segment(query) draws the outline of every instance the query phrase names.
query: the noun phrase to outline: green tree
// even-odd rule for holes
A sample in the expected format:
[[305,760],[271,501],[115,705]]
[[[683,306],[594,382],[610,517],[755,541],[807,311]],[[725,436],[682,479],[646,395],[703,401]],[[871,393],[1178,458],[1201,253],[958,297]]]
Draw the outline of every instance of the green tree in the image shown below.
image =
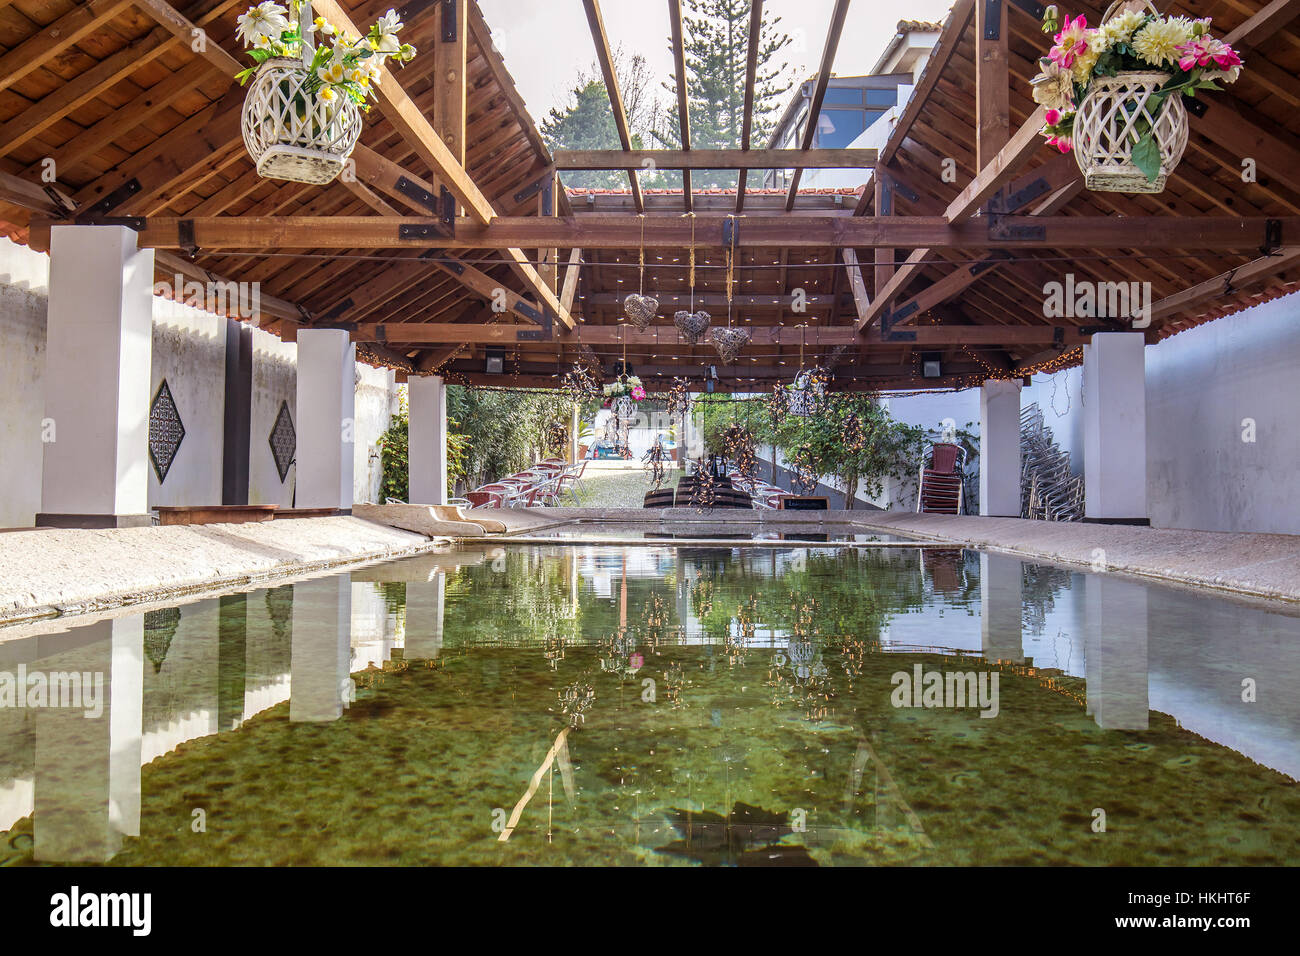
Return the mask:
[[[621,145],[607,90],[598,67],[594,63],[591,68],[580,72],[563,109],[553,108],[541,124],[541,132],[548,149],[620,149]],[[651,77],[644,56],[638,55],[628,56],[619,48],[613,54],[620,92],[631,132],[632,149],[644,148],[644,135],[658,110],[658,105],[650,100]],[[592,188],[621,188],[627,184],[626,173],[619,171],[569,171],[562,176],[565,186]],[[648,187],[659,184],[643,175],[642,185]]]
[[463,470],[466,486],[473,487],[526,468],[548,454],[548,428],[556,422],[568,425],[572,402],[562,392],[548,394],[512,391],[499,391],[452,385],[447,388],[448,415],[459,423],[458,434],[463,436],[465,461]]
[[[692,148],[700,149],[740,148],[742,137],[750,9],[750,0],[688,0],[688,13],[683,14],[683,39]],[[781,54],[793,41],[780,27],[781,19],[765,9],[761,27],[752,121],[751,145],[764,146],[786,104],[786,98],[794,84],[791,67]],[[675,84],[664,84],[673,95],[670,104],[655,127],[655,138],[669,146],[680,146],[680,137]],[[693,186],[733,186],[736,174],[728,171],[699,171],[692,174]],[[755,183],[761,180],[762,171],[752,171]]]

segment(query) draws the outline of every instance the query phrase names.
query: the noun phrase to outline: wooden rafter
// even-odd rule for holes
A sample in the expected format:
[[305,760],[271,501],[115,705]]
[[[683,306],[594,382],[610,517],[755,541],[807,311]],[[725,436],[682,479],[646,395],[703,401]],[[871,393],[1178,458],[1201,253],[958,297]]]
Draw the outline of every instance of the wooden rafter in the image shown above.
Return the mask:
[[[749,25],[741,141],[740,150],[745,151],[750,149],[752,132],[755,92],[763,10],[763,0],[751,0],[751,12]],[[748,171],[742,170],[738,176],[736,202],[735,210],[737,214],[743,212]]]
[[[620,142],[624,151],[630,151],[632,147],[631,133],[613,59],[598,0],[583,0],[584,5],[599,64],[602,72]],[[636,166],[630,164],[626,167],[637,213],[645,212],[644,199]]]
[[[689,101],[686,79],[683,27],[681,0],[668,0],[671,40],[674,59],[674,74],[678,107],[680,144],[682,151],[689,154],[691,150],[690,132]],[[662,168],[680,168],[682,173],[683,193],[683,203],[686,213],[693,210],[693,202],[690,167],[684,164],[680,167],[658,167]]]
[[[829,83],[836,53],[849,7],[849,0],[836,0],[832,14],[809,109],[801,149],[807,151],[812,145],[818,126],[822,106]],[[803,171],[802,166],[794,166],[785,204],[786,212],[793,209]]]
[[621,170],[629,161],[641,167],[650,164],[659,169],[765,169],[791,167],[797,164],[802,168],[856,168],[874,166],[877,156],[876,149],[769,149],[740,151],[729,149],[675,150],[557,150],[554,155],[556,169],[564,170]]

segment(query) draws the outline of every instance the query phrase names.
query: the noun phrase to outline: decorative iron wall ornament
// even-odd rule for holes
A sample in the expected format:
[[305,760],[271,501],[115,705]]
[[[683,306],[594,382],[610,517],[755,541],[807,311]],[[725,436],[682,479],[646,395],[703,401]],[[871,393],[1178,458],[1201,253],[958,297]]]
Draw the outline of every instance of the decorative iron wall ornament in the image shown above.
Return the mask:
[[268,439],[279,477],[282,483],[286,480],[288,470],[296,455],[296,432],[287,401],[283,401]]
[[149,430],[149,455],[156,475],[160,483],[164,482],[186,433],[167,381],[164,379],[151,402]]
[[167,654],[181,619],[181,609],[176,607],[148,611],[144,615],[143,622],[145,655],[153,665],[155,673],[160,673]]

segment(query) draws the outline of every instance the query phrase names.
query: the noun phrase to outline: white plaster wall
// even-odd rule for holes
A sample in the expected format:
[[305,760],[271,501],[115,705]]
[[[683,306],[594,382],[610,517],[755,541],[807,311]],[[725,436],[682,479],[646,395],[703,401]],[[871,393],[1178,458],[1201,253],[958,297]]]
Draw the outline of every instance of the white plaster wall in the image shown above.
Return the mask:
[[186,432],[164,482],[160,482],[151,462],[148,469],[148,498],[149,508],[204,503],[220,504],[222,496],[225,366],[225,319],[214,314],[155,295],[153,302],[152,368],[149,395],[150,404],[165,379]]
[[[1296,495],[1300,465],[1300,373],[1300,294],[1292,294],[1178,334],[1146,350],[1148,508],[1153,526],[1220,531],[1300,533],[1300,507]],[[1255,442],[1242,441],[1246,418],[1255,422]]]
[[[44,416],[45,335],[49,258],[0,236],[0,528],[30,526],[41,506],[41,423]],[[163,485],[148,466],[149,506],[221,502],[224,381],[225,318],[155,296],[150,400],[164,377],[168,380],[187,433]],[[268,440],[282,401],[287,401],[296,427],[299,418],[296,406],[296,346],[262,330],[254,330],[252,417],[250,435],[250,503],[292,505],[297,471],[293,466],[281,483]],[[393,371],[357,365],[354,485],[356,501],[377,501],[381,475],[377,444],[398,405]]]
[[270,436],[282,403],[287,401],[291,418],[297,427],[296,390],[296,343],[284,343],[275,335],[256,329],[253,333],[253,364],[250,437],[250,476],[249,499],[251,504],[275,504],[286,508],[292,505],[296,479],[296,465],[290,466],[282,483],[271,449]]
[[355,422],[354,467],[353,472],[354,500],[359,503],[378,503],[382,478],[381,459],[378,442],[390,424],[392,415],[399,409],[394,371],[357,364],[354,414]]
[[41,422],[44,416],[44,380],[48,258],[0,236],[0,528],[31,526],[40,505],[43,449],[41,442]]

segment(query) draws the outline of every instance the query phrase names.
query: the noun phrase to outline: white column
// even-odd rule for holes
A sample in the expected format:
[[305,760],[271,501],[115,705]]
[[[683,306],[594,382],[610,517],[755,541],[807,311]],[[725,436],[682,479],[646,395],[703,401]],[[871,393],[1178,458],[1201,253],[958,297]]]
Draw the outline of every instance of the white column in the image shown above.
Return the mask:
[[427,659],[432,661],[440,656],[444,639],[445,588],[446,574],[440,570],[430,574],[427,581],[407,581],[406,625],[404,655],[407,660]]
[[982,647],[986,661],[993,662],[1000,660],[1018,663],[1024,662],[1022,631],[1022,596],[1023,564],[1019,559],[1001,554],[980,552],[980,587]]
[[1020,380],[989,380],[981,388],[980,415],[980,514],[986,516],[1019,517],[1021,513],[1020,471]]
[[350,511],[353,503],[355,368],[355,349],[346,330],[326,329],[303,329],[298,332],[297,367],[297,431],[296,506],[300,508],[325,508]]
[[1146,492],[1145,338],[1142,332],[1095,333],[1090,344],[1083,347],[1085,520],[1124,523],[1145,523],[1148,519]]
[[[121,848],[122,836],[140,835],[143,686],[143,615],[136,615],[89,624],[70,633],[68,639],[85,643],[28,665],[28,680],[40,673],[51,695],[34,714],[35,748],[34,857],[43,862],[108,862]],[[68,675],[78,675],[81,700],[63,700]],[[54,706],[54,687],[60,686],[60,706]]]
[[350,577],[344,574],[298,582],[293,585],[291,656],[290,722],[329,722],[340,718],[344,707],[353,697],[350,675],[351,653],[351,603],[352,587]]
[[135,232],[123,226],[77,226],[53,226],[51,236],[44,407],[55,437],[44,445],[41,513],[37,517],[37,525],[73,527],[117,527],[149,524],[147,492],[154,251],[137,249]]
[[413,504],[443,505],[447,504],[447,438],[446,389],[444,379],[438,376],[411,376],[408,381],[409,399],[409,501]]
[[1148,681],[1148,593],[1145,586],[1104,573],[1084,575],[1086,617],[1085,646],[1086,711],[1102,729],[1129,730],[1147,730],[1149,722]]
[[570,463],[576,463],[578,459],[579,437],[580,422],[578,405],[575,403],[571,409],[569,435],[569,450],[568,458]]

